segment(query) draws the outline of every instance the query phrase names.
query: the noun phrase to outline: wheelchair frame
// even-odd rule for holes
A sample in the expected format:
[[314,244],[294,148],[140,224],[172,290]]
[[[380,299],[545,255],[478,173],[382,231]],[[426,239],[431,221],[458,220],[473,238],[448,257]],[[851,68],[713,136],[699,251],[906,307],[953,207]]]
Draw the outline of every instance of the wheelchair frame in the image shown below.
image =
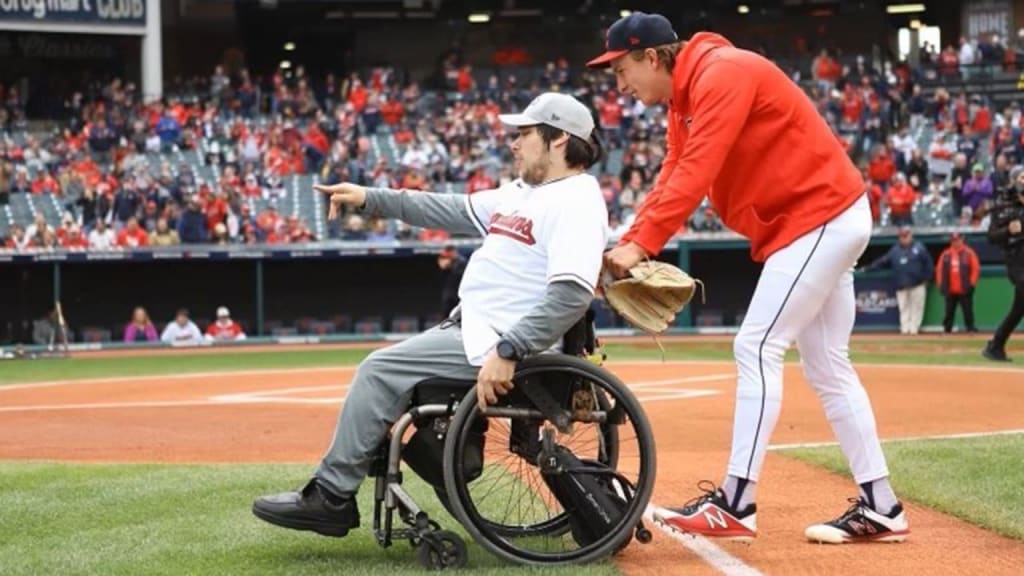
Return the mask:
[[[412,407],[399,418],[392,427],[389,439],[382,444],[369,473],[375,477],[373,532],[378,544],[386,548],[391,546],[395,539],[406,539],[417,552],[418,561],[427,569],[438,570],[463,567],[467,560],[467,548],[464,540],[455,532],[444,530],[422,510],[402,486],[403,477],[401,467],[405,435],[411,425],[423,418],[448,417],[450,424],[460,403],[472,398],[468,393],[474,389],[473,383],[466,381],[466,396],[457,398],[452,395],[446,405],[435,401]],[[600,369],[605,357],[601,351],[593,330],[593,312],[589,311],[564,337],[563,355],[581,360]],[[540,410],[505,407],[488,407],[481,415],[485,417],[495,417],[548,420],[559,431],[571,426],[570,420],[603,424],[607,422],[608,414],[569,414],[564,411],[550,411],[539,405]],[[653,536],[640,517],[633,529],[638,543],[649,543]],[[395,513],[407,528],[395,528]],[[457,519],[457,515],[451,508],[450,503],[442,502]],[[529,366],[525,373],[536,371],[537,367]],[[450,427],[443,430],[447,441]],[[516,376],[520,375],[521,365],[516,367]],[[445,453],[450,451],[446,444]]]
[[[424,512],[402,486],[402,473],[400,469],[404,434],[417,418],[426,417],[451,416],[454,412],[454,402],[448,405],[430,404],[414,407],[400,417],[393,427],[391,438],[387,445],[386,471],[376,477],[373,528],[376,541],[383,547],[391,547],[395,538],[408,539],[410,545],[417,549],[417,557],[421,564],[428,569],[458,568],[465,565],[467,558],[466,544],[461,537],[452,531],[444,530]],[[408,528],[394,529],[394,516],[397,512]]]

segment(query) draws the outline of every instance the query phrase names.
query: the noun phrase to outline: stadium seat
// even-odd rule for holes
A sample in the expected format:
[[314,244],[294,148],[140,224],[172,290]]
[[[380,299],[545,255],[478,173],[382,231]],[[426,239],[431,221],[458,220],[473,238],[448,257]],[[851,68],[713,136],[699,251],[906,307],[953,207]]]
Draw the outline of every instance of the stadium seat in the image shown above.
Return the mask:
[[311,317],[301,317],[296,319],[295,326],[300,334],[308,334],[312,333],[312,326],[316,319]]
[[84,327],[82,330],[82,341],[88,343],[100,343],[111,342],[111,331],[107,329],[96,327]]
[[383,332],[383,320],[379,317],[367,317],[355,322],[354,333],[363,335],[378,334]]
[[419,319],[413,316],[398,316],[392,319],[390,332],[395,333],[406,334],[419,332]]
[[696,326],[701,327],[716,327],[723,326],[723,311],[712,309],[707,309],[701,311],[696,314]]
[[329,321],[313,321],[310,326],[310,333],[317,335],[325,335],[335,333],[335,325]]
[[352,330],[352,320],[351,316],[344,314],[336,314],[331,320],[335,327],[336,332],[350,333]]

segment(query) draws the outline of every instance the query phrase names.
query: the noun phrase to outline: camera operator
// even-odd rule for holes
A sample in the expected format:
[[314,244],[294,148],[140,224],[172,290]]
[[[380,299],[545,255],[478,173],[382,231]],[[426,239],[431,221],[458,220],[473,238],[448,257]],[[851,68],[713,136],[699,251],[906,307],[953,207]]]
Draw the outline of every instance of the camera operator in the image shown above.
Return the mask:
[[1024,166],[1016,166],[1010,173],[1011,186],[1005,194],[1000,195],[993,211],[988,234],[989,241],[1003,248],[1006,257],[1008,276],[1015,289],[1012,306],[1004,319],[983,351],[984,357],[994,361],[1009,361],[1005,351],[1007,341],[1024,316],[1024,229]]

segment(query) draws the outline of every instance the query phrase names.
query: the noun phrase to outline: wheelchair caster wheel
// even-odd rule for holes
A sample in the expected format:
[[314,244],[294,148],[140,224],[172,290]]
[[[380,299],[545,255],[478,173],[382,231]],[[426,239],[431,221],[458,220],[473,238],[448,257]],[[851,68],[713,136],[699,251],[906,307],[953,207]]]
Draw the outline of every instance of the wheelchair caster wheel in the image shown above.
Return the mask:
[[636,540],[642,544],[646,544],[651,542],[653,538],[652,532],[648,529],[644,527],[641,527],[636,529],[635,536]]
[[440,570],[465,567],[468,555],[466,545],[460,536],[451,531],[441,530],[423,535],[421,543],[417,551],[417,558],[421,565],[428,570]]

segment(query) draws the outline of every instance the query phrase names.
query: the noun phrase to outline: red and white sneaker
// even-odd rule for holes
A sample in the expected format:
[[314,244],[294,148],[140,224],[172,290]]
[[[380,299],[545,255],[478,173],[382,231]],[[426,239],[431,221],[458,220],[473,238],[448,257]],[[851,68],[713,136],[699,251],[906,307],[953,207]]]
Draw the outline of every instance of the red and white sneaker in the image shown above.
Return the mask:
[[851,498],[851,507],[837,519],[825,523],[812,525],[806,529],[805,534],[810,542],[834,544],[874,542],[903,542],[910,533],[909,526],[902,505],[898,503],[888,515],[882,514],[870,508],[864,500]]
[[699,486],[705,491],[704,495],[696,498],[680,508],[657,508],[652,515],[655,521],[681,533],[701,535],[714,538],[745,542],[751,542],[756,536],[756,504],[752,503],[740,512],[730,507],[723,491],[717,488],[709,482],[710,488],[705,488],[703,481]]

